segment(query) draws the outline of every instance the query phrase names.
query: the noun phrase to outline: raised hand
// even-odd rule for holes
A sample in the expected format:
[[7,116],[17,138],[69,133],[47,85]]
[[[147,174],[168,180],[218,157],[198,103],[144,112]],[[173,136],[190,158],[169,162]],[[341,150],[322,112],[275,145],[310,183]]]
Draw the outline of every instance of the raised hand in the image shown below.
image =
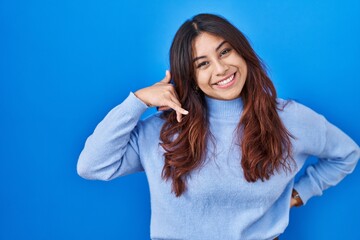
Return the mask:
[[169,71],[166,71],[166,76],[160,81],[149,87],[144,88],[139,90],[134,93],[136,97],[137,97],[142,101],[149,106],[155,107],[159,107],[159,110],[165,110],[172,109],[176,111],[177,119],[178,122],[181,122],[182,115],[187,115],[188,111],[182,108],[175,90],[173,85],[170,83],[171,77]]

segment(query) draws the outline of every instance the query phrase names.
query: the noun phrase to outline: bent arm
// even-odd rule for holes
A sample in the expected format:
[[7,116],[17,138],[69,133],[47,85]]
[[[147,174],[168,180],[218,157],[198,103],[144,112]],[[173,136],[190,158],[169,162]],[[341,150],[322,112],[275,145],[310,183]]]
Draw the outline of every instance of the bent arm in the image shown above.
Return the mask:
[[119,105],[112,109],[106,116],[97,126],[92,134],[86,140],[84,148],[79,157],[77,165],[77,171],[80,176],[87,179],[110,180],[117,177],[139,171],[143,171],[138,152],[139,152],[137,143],[138,133],[137,125],[141,116],[148,107],[131,92],[128,97]]
[[316,156],[320,159],[316,164],[308,166],[305,173],[294,186],[301,198],[304,204],[313,196],[320,196],[324,190],[339,183],[344,177],[353,171],[360,157],[360,150],[358,145],[348,136],[338,128],[327,121],[325,119],[324,146],[321,152]]

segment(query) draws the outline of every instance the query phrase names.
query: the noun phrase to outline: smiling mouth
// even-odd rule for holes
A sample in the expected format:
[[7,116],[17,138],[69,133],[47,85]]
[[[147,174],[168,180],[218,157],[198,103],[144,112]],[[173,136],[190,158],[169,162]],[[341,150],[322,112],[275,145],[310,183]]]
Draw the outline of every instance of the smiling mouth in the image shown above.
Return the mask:
[[234,80],[236,72],[230,76],[229,77],[214,84],[214,85],[223,86],[227,85],[229,83]]

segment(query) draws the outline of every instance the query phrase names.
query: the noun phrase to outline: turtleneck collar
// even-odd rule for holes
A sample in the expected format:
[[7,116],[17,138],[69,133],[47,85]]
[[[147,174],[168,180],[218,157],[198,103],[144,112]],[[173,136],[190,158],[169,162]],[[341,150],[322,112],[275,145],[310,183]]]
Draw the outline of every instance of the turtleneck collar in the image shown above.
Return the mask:
[[220,100],[205,96],[206,104],[207,104],[208,112],[209,116],[214,117],[235,117],[239,118],[241,115],[243,108],[243,102],[241,98],[240,97],[232,100]]

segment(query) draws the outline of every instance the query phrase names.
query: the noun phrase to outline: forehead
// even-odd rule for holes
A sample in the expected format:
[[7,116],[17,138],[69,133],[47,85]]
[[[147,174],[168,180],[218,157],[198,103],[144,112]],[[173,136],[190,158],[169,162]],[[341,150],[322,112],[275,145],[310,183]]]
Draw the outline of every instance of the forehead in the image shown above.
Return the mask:
[[195,57],[200,56],[204,56],[212,52],[216,51],[216,49],[224,40],[224,38],[214,35],[204,32],[195,38],[193,45],[193,53]]

